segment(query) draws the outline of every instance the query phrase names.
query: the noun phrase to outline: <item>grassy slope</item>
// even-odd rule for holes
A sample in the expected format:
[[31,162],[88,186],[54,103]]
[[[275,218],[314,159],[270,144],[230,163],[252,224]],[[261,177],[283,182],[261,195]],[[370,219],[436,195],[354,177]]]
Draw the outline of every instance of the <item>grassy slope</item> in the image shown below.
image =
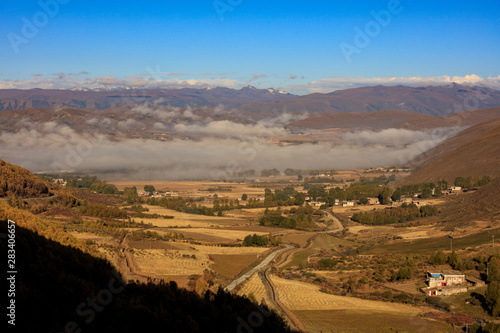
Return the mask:
[[421,156],[417,157],[414,163],[417,163],[428,156],[431,161],[427,164],[423,166],[397,185],[412,184],[423,182],[436,182],[442,180],[447,180],[451,185],[457,176],[477,176],[488,175],[494,177],[500,176],[500,118],[496,118],[472,127],[463,131],[456,136],[442,143],[432,150],[425,153]]

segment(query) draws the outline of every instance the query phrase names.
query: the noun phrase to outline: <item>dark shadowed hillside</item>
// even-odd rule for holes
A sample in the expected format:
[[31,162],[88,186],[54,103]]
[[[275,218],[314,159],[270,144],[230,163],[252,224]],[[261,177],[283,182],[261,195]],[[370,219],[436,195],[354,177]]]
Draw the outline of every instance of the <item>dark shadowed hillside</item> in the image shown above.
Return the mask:
[[[62,332],[68,327],[73,327],[73,333],[77,328],[84,332],[235,332],[241,326],[248,325],[249,315],[261,317],[263,322],[257,327],[253,327],[253,332],[287,332],[283,321],[273,313],[259,307],[247,299],[220,291],[216,294],[208,293],[202,298],[193,292],[178,288],[175,282],[155,284],[125,284],[121,277],[106,260],[96,258],[77,249],[48,240],[34,232],[20,227],[16,227],[16,267],[18,272],[16,283],[16,328],[20,332]],[[7,221],[0,221],[1,233],[7,233]],[[0,245],[3,253],[7,253],[7,241],[2,241]],[[0,275],[1,281],[6,281],[5,268]]]

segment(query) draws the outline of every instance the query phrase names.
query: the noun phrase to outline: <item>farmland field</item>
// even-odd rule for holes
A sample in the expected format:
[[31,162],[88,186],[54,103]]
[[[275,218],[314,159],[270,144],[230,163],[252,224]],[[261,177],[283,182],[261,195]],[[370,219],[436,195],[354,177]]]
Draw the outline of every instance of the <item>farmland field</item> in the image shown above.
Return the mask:
[[[270,263],[268,273],[281,303],[272,301],[272,288],[262,281],[263,276],[255,273],[234,290],[237,294],[249,296],[258,302],[262,301],[274,308],[296,327],[305,327],[307,332],[356,332],[360,331],[375,332],[397,331],[408,332],[447,332],[450,327],[444,318],[431,320],[426,317],[428,313],[441,312],[428,308],[421,301],[411,305],[397,300],[406,295],[417,298],[422,296],[416,285],[424,283],[417,269],[427,263],[426,255],[436,250],[449,251],[450,241],[448,237],[452,231],[454,248],[458,249],[487,244],[493,236],[500,238],[500,229],[491,228],[489,223],[476,222],[462,225],[449,229],[439,225],[437,217],[424,218],[412,223],[373,226],[360,224],[349,219],[354,212],[386,209],[383,205],[345,207],[331,207],[323,217],[316,213],[316,229],[298,230],[259,225],[259,220],[267,208],[241,208],[223,211],[220,217],[189,214],[158,206],[143,204],[149,214],[158,214],[174,218],[133,218],[143,225],[125,229],[132,233],[145,229],[145,233],[126,238],[127,261],[112,247],[118,244],[116,240],[83,232],[78,237],[101,245],[100,252],[111,260],[130,279],[160,278],[176,281],[180,286],[192,288],[201,293],[210,281],[211,290],[229,285],[244,272],[248,272],[270,253],[272,246],[241,246],[242,240],[249,235],[270,236],[288,247]],[[212,209],[214,188],[227,189],[217,193],[220,198],[240,199],[243,193],[262,200],[265,188],[283,189],[285,177],[277,177],[264,182],[244,183],[173,182],[152,183],[158,189],[173,191],[184,197],[206,197],[200,204]],[[411,280],[392,282],[391,270],[398,271],[408,254],[415,255],[414,260],[420,260]],[[463,306],[464,298],[458,298],[456,309],[482,318],[482,309],[471,305]],[[330,213],[337,214],[335,226],[324,224]],[[168,241],[164,238],[148,235],[149,231],[165,237],[176,237]],[[428,200],[429,204],[440,204],[448,199]],[[302,188],[288,177],[296,189]],[[330,267],[319,267],[325,263],[333,263]],[[283,278],[272,273],[275,268]],[[380,296],[390,290],[391,296]],[[282,211],[295,206],[283,206]],[[270,206],[269,210],[276,210],[276,206]],[[384,270],[376,270],[386,264]],[[326,233],[339,230],[336,234]]]
[[434,332],[438,333],[443,332],[450,332],[451,326],[443,322],[426,319],[414,314],[402,314],[395,312],[390,313],[376,312],[368,310],[346,309],[348,310],[297,310],[293,312],[305,326],[308,332],[376,332],[384,333],[387,332]]

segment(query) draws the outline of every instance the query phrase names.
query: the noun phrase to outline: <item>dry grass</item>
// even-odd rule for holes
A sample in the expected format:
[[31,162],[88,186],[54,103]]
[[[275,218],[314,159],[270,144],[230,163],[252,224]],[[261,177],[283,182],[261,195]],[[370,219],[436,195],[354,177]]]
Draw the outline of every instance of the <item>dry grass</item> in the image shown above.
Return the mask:
[[255,299],[260,303],[263,299],[268,306],[274,303],[270,299],[268,294],[267,294],[263,283],[259,277],[257,273],[255,273],[245,282],[242,288],[238,291],[238,295],[244,295],[248,297],[250,294],[254,294]]
[[[196,233],[204,235],[213,236],[232,241],[243,240],[250,233],[247,231],[241,231],[228,229],[212,228],[190,228],[188,229],[172,229],[171,228],[172,232],[185,233],[183,234],[190,233]],[[255,234],[260,235],[266,235],[269,233],[263,232],[254,232]]]
[[278,290],[280,299],[291,311],[300,310],[361,310],[377,312],[408,314],[408,315],[420,313],[419,309],[413,306],[401,304],[395,305],[391,303],[376,301],[359,299],[352,297],[332,295],[320,292],[318,286],[303,282],[284,279],[271,275],[272,280]]
[[196,250],[204,253],[224,255],[249,255],[249,254],[257,256],[268,250],[268,248],[260,247],[223,247],[217,246],[195,245],[189,245]]
[[402,314],[395,312],[390,313],[376,312],[369,310],[360,310],[353,309],[349,310],[307,310],[293,311],[306,327],[307,332],[371,332],[377,333],[394,332],[434,332],[438,333],[451,331],[451,326],[443,322],[432,320],[422,318],[414,314]]
[[[158,250],[160,249],[142,250],[136,249],[134,252],[135,259],[141,272],[145,274],[154,274],[162,276],[183,275],[202,274],[205,269],[208,269],[211,263],[207,254],[195,251],[177,250]],[[190,256],[194,254],[197,259],[189,258],[182,258],[183,254]]]
[[280,236],[285,243],[293,243],[297,244],[301,247],[305,246],[309,238],[310,238],[316,233],[289,233],[291,234],[286,234],[282,236]]
[[252,254],[248,254],[244,255],[240,254],[227,255],[221,254],[209,254],[216,262],[211,265],[211,269],[223,276],[229,278],[233,278],[245,268],[257,259],[257,255]]

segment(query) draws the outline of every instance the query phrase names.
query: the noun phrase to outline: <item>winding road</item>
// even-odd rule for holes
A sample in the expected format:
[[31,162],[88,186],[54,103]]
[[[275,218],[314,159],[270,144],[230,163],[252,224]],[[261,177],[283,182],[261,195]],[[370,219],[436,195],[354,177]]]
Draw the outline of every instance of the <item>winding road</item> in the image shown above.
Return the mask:
[[225,291],[230,292],[237,286],[245,281],[249,278],[256,272],[261,271],[267,267],[271,261],[275,259],[275,257],[281,253],[293,248],[291,245],[285,244],[285,247],[277,250],[273,252],[269,255],[258,265],[235,280],[225,288]]
[[344,228],[340,221],[334,216],[329,212],[325,210],[326,211],[324,211],[333,222],[333,224],[336,228],[335,229],[331,229],[327,231],[323,232],[329,234],[341,232],[345,229]]

